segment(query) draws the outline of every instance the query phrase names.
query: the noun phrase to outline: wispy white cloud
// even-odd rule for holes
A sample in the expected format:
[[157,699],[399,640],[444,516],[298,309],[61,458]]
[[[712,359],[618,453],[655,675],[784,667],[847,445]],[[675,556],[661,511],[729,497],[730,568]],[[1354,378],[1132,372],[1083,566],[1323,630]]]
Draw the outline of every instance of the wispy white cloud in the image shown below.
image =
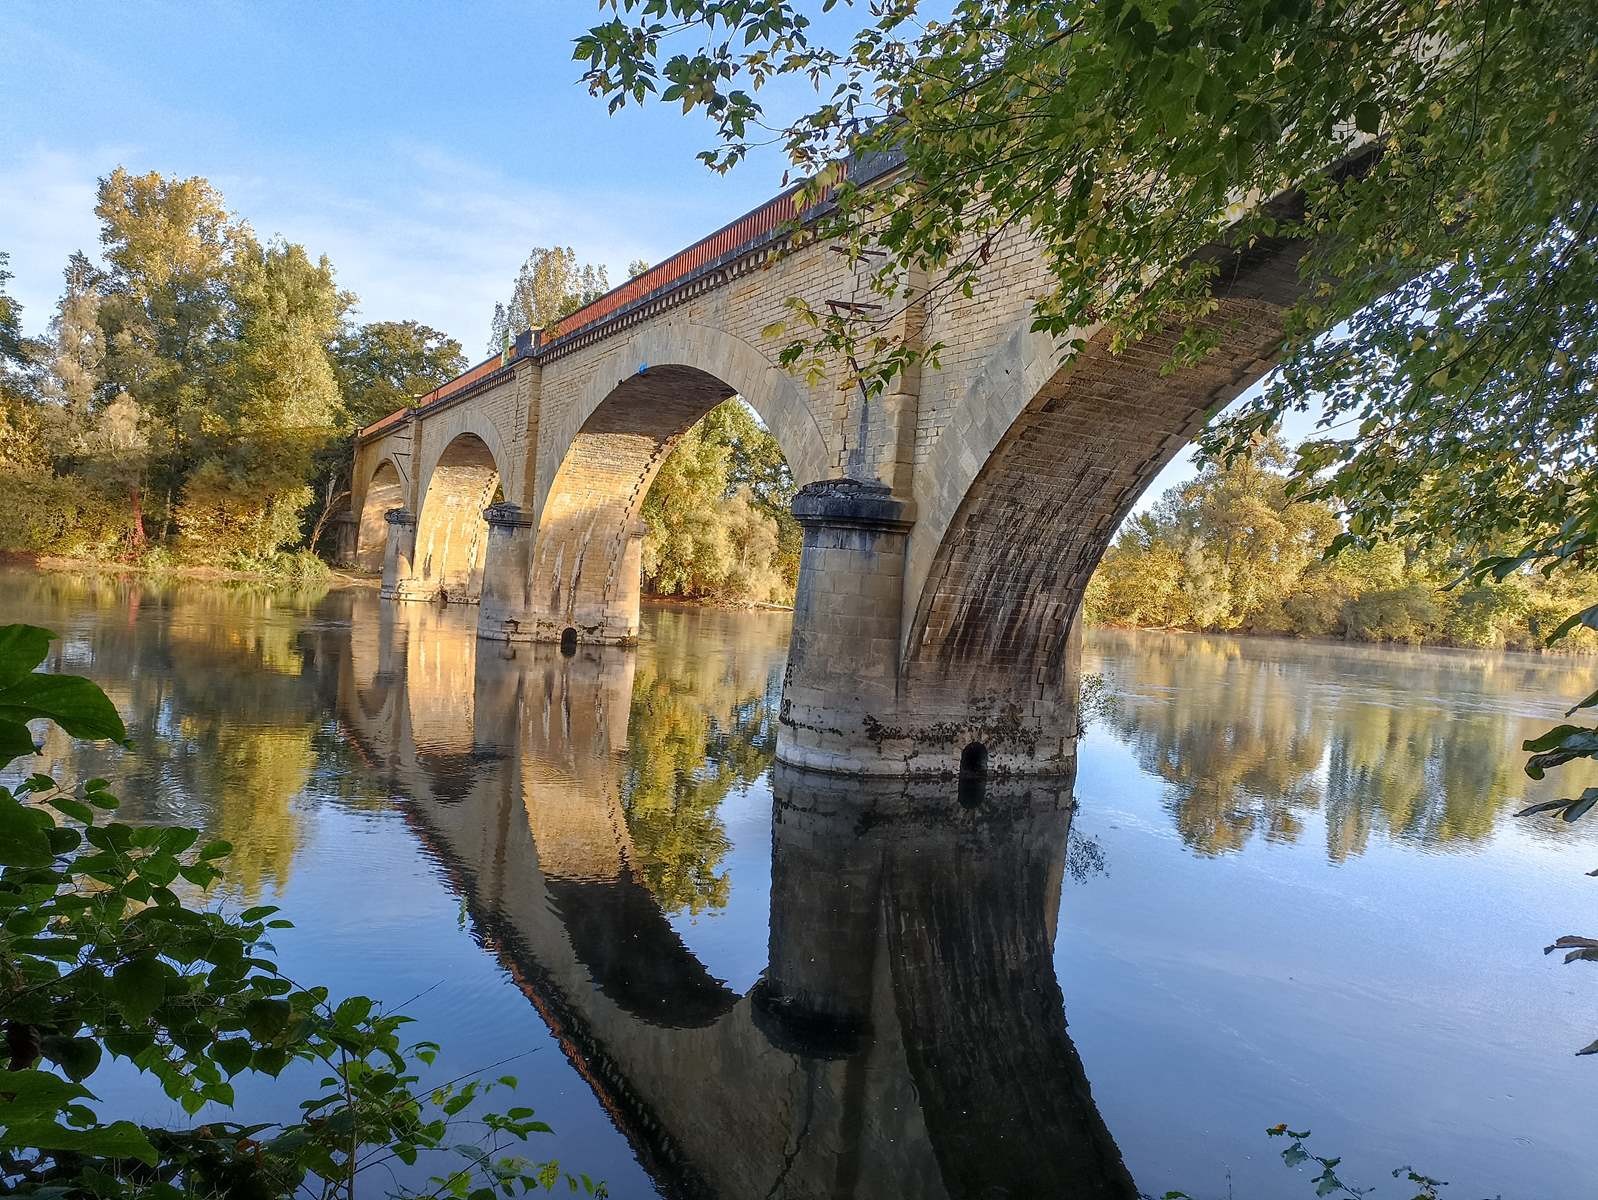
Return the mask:
[[22,305],[24,325],[29,334],[42,334],[48,325],[61,289],[62,273],[69,255],[78,249],[94,255],[98,252],[98,223],[94,213],[97,177],[124,155],[118,147],[86,153],[39,149],[10,164],[0,163],[0,250],[9,252],[14,277],[8,288]]
[[343,285],[359,294],[359,314],[364,321],[414,317],[458,337],[470,357],[486,348],[493,305],[505,297],[518,265],[534,245],[572,245],[583,260],[605,264],[614,282],[623,279],[626,264],[636,258],[659,259],[715,223],[702,204],[679,204],[663,215],[658,198],[647,198],[652,219],[643,219],[644,196],[590,193],[579,185],[563,190],[528,184],[495,167],[459,158],[435,146],[395,143],[372,157],[374,174],[363,193],[259,176],[218,181],[234,207],[249,216],[259,233],[280,234],[330,258]]

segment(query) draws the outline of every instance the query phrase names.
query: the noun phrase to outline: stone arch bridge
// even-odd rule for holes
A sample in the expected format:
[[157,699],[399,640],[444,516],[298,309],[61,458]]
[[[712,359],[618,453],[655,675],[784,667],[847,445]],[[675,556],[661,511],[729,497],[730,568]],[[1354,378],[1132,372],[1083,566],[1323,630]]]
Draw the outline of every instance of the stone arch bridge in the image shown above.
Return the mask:
[[[1090,574],[1134,500],[1215,410],[1269,370],[1282,336],[1281,313],[1298,292],[1294,252],[1270,245],[1228,259],[1216,285],[1220,348],[1198,367],[1161,374],[1175,334],[1157,335],[1112,356],[1106,331],[1077,330],[1085,348],[1067,357],[1063,343],[1031,329],[1033,299],[1047,287],[1046,263],[1029,233],[1017,230],[993,242],[975,290],[908,311],[896,335],[942,348],[938,356],[867,401],[837,361],[823,379],[804,382],[776,364],[782,340],[762,335],[797,296],[816,306],[870,303],[865,271],[825,242],[791,233],[802,214],[790,190],[580,310],[361,432],[356,450],[345,558],[382,574],[385,598],[480,602],[478,633],[488,639],[626,643],[638,635],[643,496],[676,439],[721,400],[740,394],[776,436],[802,489],[794,508],[805,530],[778,757],[799,766],[853,774],[1062,773],[1070,769],[1076,728],[1076,615]],[[859,183],[892,166],[853,167]]]

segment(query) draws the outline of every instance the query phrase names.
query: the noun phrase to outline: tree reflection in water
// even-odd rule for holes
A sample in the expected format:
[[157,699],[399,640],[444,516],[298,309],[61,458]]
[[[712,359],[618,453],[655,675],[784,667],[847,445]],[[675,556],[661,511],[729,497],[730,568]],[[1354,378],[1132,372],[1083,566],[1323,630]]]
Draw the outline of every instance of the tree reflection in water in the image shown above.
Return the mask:
[[[1051,956],[1063,872],[1100,870],[1091,842],[1069,852],[1069,796],[1047,788],[992,788],[976,808],[962,808],[949,789],[845,786],[770,768],[787,618],[655,610],[637,651],[511,647],[478,641],[468,614],[339,594],[312,601],[199,588],[29,577],[15,616],[63,629],[57,664],[103,681],[135,730],[134,754],[52,743],[49,767],[63,777],[116,776],[133,819],[193,823],[240,846],[239,892],[278,891],[314,828],[306,801],[401,811],[458,893],[480,941],[502,961],[667,1194],[729,1196],[1132,1196],[1134,1192],[1071,1040]],[[1305,668],[1315,649],[1230,639],[1092,636],[1087,667],[1114,670],[1106,725],[1168,789],[1168,811],[1189,846],[1215,855],[1258,836],[1297,839],[1322,818],[1332,859],[1359,853],[1375,835],[1467,849],[1529,791],[1519,781],[1520,694],[1561,695],[1575,666],[1526,658],[1327,648],[1328,661]],[[731,988],[696,954],[692,914],[711,918],[759,876],[734,877],[727,816],[764,802],[772,790],[770,921],[763,974],[754,988]]]
[[[1084,669],[1109,672],[1101,718],[1111,732],[1130,746],[1141,768],[1170,784],[1166,806],[1186,843],[1205,855],[1239,851],[1253,836],[1296,842],[1310,813],[1324,813],[1328,857],[1335,862],[1363,852],[1374,833],[1433,846],[1466,845],[1486,838],[1506,812],[1540,791],[1521,772],[1526,721],[1497,701],[1504,694],[1564,695],[1580,664],[1523,655],[1281,643],[1270,640],[1097,632],[1088,638]],[[1311,672],[1305,665],[1322,656],[1325,667]],[[1561,785],[1586,785],[1566,777]]]
[[[191,582],[179,589],[147,579],[106,576],[37,575],[24,577],[18,608],[43,610],[37,620],[65,636],[52,646],[51,667],[88,674],[102,684],[126,720],[135,755],[104,745],[75,743],[53,725],[46,735],[45,769],[64,782],[114,774],[124,801],[123,820],[188,823],[235,844],[227,886],[250,902],[286,882],[303,837],[295,805],[318,758],[314,739],[323,719],[307,697],[309,662],[301,631],[307,614],[328,602],[324,592],[291,594]],[[66,626],[46,614],[60,609],[75,614]]]
[[786,627],[781,619],[750,622],[735,653],[721,657],[699,653],[693,629],[677,610],[658,613],[633,682],[621,801],[639,875],[663,910],[696,912],[727,905],[731,880],[719,867],[729,845],[718,809],[731,791],[756,781],[773,763]]

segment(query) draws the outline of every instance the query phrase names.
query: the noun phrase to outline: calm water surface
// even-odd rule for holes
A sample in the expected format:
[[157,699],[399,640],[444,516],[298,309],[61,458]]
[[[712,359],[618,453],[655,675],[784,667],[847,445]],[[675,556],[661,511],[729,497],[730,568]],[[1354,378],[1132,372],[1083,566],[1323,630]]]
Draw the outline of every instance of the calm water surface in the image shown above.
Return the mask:
[[[1453,1181],[1456,1200],[1496,1195],[1562,1200],[1594,1195],[1590,1123],[1598,1066],[1571,1053],[1595,1035],[1590,977],[1538,952],[1549,939],[1598,920],[1594,830],[1513,820],[1514,807],[1542,795],[1521,776],[1518,742],[1591,688],[1591,667],[1551,659],[1148,634],[1090,634],[1083,664],[1107,681],[1073,787],[996,788],[966,808],[949,789],[821,785],[772,765],[787,614],[648,609],[639,650],[578,653],[477,643],[471,613],[382,603],[365,591],[306,597],[9,572],[0,575],[0,619],[46,624],[64,635],[50,665],[100,681],[130,721],[131,751],[75,747],[53,734],[45,752],[57,777],[113,777],[131,819],[196,824],[236,845],[230,887],[238,901],[279,903],[296,924],[277,944],[293,976],[409,1004],[417,1035],[445,1042],[450,1074],[509,1059],[527,1098],[556,1128],[564,1165],[606,1178],[615,1197],[1048,1197],[1187,1191],[1199,1197],[1313,1196],[1262,1131],[1279,1120],[1308,1129],[1352,1178],[1400,1195],[1388,1172],[1406,1162]],[[184,1119],[163,1097],[113,1079],[106,1094],[146,1119]]]

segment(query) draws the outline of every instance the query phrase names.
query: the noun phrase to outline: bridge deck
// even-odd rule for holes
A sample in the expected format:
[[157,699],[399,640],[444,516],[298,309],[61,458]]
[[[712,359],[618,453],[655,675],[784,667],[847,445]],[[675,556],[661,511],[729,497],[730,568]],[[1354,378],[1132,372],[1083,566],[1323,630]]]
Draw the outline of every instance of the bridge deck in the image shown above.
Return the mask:
[[[492,356],[422,396],[410,407],[397,410],[359,431],[358,440],[364,441],[382,433],[409,417],[450,401],[524,358],[542,359],[578,335],[633,310],[767,244],[788,235],[826,211],[826,201],[802,208],[800,197],[804,184],[796,185],[568,315],[546,330],[532,330],[532,337],[521,336],[506,352]],[[881,155],[839,163],[840,182],[848,178],[861,185],[885,174],[902,163],[899,155]]]

